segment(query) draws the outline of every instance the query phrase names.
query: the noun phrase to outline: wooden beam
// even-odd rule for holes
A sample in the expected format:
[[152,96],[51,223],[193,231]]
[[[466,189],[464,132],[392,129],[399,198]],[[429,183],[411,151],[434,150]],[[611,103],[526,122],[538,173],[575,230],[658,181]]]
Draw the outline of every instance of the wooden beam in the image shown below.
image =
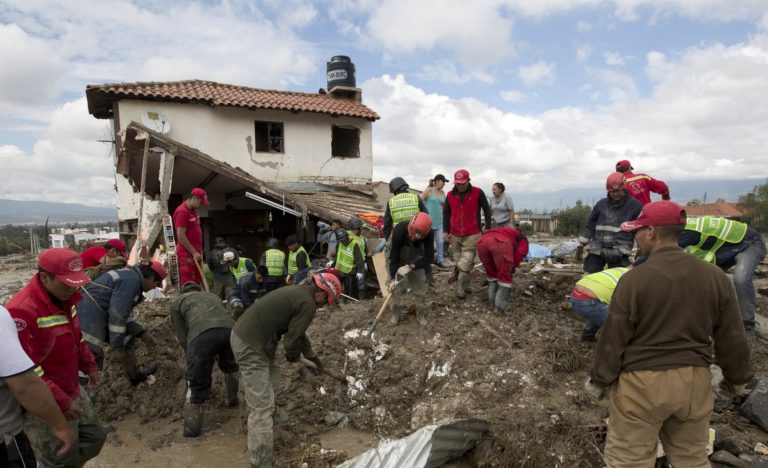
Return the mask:
[[210,172],[208,176],[196,186],[205,189],[207,185],[208,185],[218,176],[218,172]]

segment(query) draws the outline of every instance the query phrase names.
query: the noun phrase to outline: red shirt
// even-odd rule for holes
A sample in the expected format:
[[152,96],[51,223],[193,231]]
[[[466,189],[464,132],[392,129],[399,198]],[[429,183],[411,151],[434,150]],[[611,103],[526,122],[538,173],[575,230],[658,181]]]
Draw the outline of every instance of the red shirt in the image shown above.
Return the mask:
[[101,259],[107,254],[107,250],[102,246],[95,246],[87,249],[83,251],[80,255],[83,265],[84,269],[98,265]]
[[79,394],[80,388],[78,377],[78,369],[87,375],[99,369],[81,334],[75,306],[81,297],[78,293],[74,294],[66,304],[56,305],[40,281],[39,274],[35,274],[29,283],[5,305],[16,323],[21,346],[35,364],[35,372],[45,381],[61,410],[66,411]]
[[195,210],[190,209],[185,201],[175,211],[173,217],[174,226],[176,230],[177,242],[177,253],[182,255],[187,254],[191,256],[191,252],[187,252],[187,250],[178,238],[178,228],[186,228],[186,237],[197,252],[202,254],[202,231],[199,217]]
[[660,180],[655,179],[646,174],[635,174],[630,171],[622,173],[625,177],[625,186],[627,194],[638,200],[643,206],[651,202],[650,192],[661,194],[663,200],[669,200],[669,189],[666,183]]
[[512,266],[515,270],[528,254],[529,248],[529,244],[526,236],[520,231],[512,228],[503,227],[486,230],[482,237],[489,236],[497,237],[500,240],[505,240],[511,244],[512,248]]

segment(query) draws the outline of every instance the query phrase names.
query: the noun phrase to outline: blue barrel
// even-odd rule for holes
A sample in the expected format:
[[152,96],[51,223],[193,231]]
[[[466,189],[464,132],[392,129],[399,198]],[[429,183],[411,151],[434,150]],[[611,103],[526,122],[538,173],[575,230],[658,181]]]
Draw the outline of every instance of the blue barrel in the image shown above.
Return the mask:
[[330,90],[337,86],[356,87],[355,67],[349,56],[333,56],[327,64],[327,89]]

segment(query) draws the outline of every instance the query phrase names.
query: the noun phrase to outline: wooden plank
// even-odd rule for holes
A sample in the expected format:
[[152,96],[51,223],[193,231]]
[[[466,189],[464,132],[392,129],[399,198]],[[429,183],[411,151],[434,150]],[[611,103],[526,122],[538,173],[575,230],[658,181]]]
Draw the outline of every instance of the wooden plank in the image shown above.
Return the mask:
[[386,297],[389,293],[387,281],[388,275],[386,267],[386,260],[384,252],[379,252],[371,257],[373,261],[374,267],[377,277],[378,283],[384,297]]

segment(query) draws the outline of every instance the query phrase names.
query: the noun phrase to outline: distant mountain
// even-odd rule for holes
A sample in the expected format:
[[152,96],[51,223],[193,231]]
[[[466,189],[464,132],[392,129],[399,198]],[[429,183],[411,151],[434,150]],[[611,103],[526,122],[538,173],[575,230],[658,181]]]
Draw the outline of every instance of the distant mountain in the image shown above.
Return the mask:
[[[719,197],[729,202],[737,202],[739,197],[751,191],[754,186],[766,183],[766,179],[749,179],[745,180],[711,180],[689,181],[665,181],[670,187],[670,192],[673,200],[679,203],[684,204],[694,199],[703,200],[706,194],[706,202],[715,202]],[[572,206],[579,200],[590,206],[600,199],[606,196],[606,192],[602,188],[602,181],[598,181],[594,187],[584,188],[570,188],[553,192],[535,193],[531,192],[521,193],[509,192],[512,196],[516,209],[529,209],[540,212]],[[652,200],[660,199],[658,195],[652,194]]]
[[80,204],[33,201],[24,201],[0,199],[0,224],[29,224],[33,223],[42,224],[50,216],[50,223],[83,222],[112,221],[117,221],[117,208],[106,208],[89,206]]

